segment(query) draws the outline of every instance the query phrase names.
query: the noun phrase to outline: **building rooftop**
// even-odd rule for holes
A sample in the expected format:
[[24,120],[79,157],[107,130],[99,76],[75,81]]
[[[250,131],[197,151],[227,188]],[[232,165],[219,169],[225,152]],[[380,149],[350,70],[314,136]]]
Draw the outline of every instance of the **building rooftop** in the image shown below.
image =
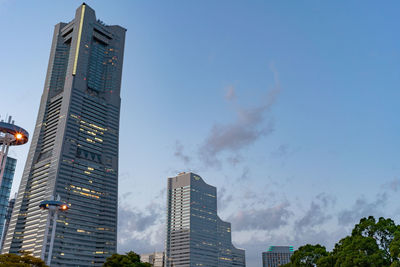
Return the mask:
[[266,253],[293,253],[294,251],[293,246],[270,246],[268,250],[267,249]]

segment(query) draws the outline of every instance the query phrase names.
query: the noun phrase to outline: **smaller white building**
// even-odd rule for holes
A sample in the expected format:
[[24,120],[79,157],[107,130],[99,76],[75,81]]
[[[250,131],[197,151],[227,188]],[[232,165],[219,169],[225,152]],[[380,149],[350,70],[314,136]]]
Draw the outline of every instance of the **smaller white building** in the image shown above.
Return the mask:
[[140,257],[141,262],[145,263],[149,263],[152,264],[153,267],[165,267],[165,260],[164,252],[153,252],[155,253],[145,254],[141,254]]

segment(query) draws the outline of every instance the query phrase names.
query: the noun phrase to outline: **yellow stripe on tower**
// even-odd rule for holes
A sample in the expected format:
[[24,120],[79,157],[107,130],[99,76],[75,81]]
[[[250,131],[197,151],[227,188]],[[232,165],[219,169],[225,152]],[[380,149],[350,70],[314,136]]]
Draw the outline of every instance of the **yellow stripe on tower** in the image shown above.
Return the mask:
[[84,17],[85,11],[85,7],[86,7],[83,3],[82,8],[80,22],[78,34],[77,46],[76,47],[75,58],[74,62],[73,71],[72,75],[76,75],[77,64],[79,52],[80,45],[81,39],[82,30]]

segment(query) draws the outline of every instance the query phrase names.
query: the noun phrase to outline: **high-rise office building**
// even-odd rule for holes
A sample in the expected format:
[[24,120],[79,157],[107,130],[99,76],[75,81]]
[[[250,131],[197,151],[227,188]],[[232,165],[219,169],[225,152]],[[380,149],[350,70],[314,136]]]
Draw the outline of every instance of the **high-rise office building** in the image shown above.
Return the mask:
[[120,92],[125,36],[126,29],[115,25],[107,25],[96,18],[95,11],[86,4],[82,4],[76,11],[74,19],[67,23],[59,23],[55,27],[46,78],[35,129],[8,231],[2,252],[16,253],[21,250],[29,252],[34,256],[47,259],[50,235],[45,238],[45,230],[49,222],[49,212],[39,209],[39,203],[59,194],[61,200],[71,205],[68,210],[59,215],[55,230],[55,239],[50,266],[102,266],[106,258],[116,252],[117,230],[118,164]]
[[9,157],[7,157],[4,171],[3,178],[1,182],[0,191],[0,240],[3,240],[4,230],[4,228],[7,212],[9,204],[9,198],[15,171],[16,165],[17,160],[13,158]]
[[270,246],[267,252],[263,252],[262,255],[263,267],[278,267],[288,263],[290,263],[290,258],[293,254],[293,247],[291,246]]
[[14,207],[15,201],[15,197],[8,201],[7,211],[6,211],[4,227],[2,234],[3,233],[1,240],[1,241],[0,251],[3,246],[4,246],[5,234],[7,233],[11,219],[12,211]]
[[217,196],[216,187],[206,184],[200,176],[193,173],[182,173],[175,177],[168,178],[167,205],[167,227],[166,250],[166,257],[167,267],[189,267],[196,266],[219,267],[245,266],[245,251],[234,247],[231,241],[231,227],[230,223],[222,221],[217,214]]

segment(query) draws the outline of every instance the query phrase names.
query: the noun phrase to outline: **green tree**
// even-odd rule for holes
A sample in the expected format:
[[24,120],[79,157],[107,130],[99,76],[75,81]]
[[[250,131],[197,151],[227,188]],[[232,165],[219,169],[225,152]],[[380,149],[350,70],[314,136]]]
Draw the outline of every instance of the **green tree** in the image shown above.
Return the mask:
[[117,254],[113,254],[111,257],[107,258],[105,263],[104,263],[103,267],[151,267],[151,264],[147,263],[141,263],[140,260],[140,255],[139,255],[132,251],[131,251],[123,255]]
[[333,257],[335,264],[334,266],[347,267],[377,267],[390,266],[390,260],[386,259],[384,251],[380,249],[375,239],[370,236],[365,236],[358,235],[354,236],[349,236],[344,238],[337,243],[331,255]]
[[359,224],[355,225],[355,226],[352,232],[352,236],[357,236],[370,237],[374,238],[379,248],[379,249],[383,251],[385,260],[393,261],[390,251],[390,245],[395,237],[395,233],[400,230],[399,226],[395,224],[393,220],[387,219],[381,217],[377,222],[373,216],[369,216],[371,217],[361,219]]
[[288,267],[311,267],[315,266],[322,267],[400,267],[400,226],[395,224],[391,219],[380,218],[377,222],[373,216],[366,218],[362,218],[358,224],[356,224],[350,235],[340,240],[335,246],[332,252],[326,252],[325,248],[319,245],[306,245],[301,247],[295,252],[291,258],[291,263],[283,266]]
[[10,254],[4,254],[0,255],[0,267],[48,267],[43,260],[40,259],[32,256],[27,253],[23,252],[23,254],[22,255]]
[[[336,244],[334,250],[330,254],[333,258],[336,266],[341,266],[345,267],[356,266],[370,267],[379,266],[396,266],[396,262],[398,262],[400,240],[399,232],[400,228],[390,219],[380,218],[377,222],[374,217],[370,216],[370,217],[361,219],[359,223],[355,225],[351,235],[344,238]],[[394,241],[397,234],[397,245]]]
[[328,255],[328,252],[327,252],[325,247],[318,244],[317,245],[313,245],[307,244],[307,245],[299,247],[299,249],[295,251],[291,258],[291,265],[288,266],[299,267],[312,267],[317,266],[317,262],[320,258]]
[[[396,231],[394,234],[394,237],[389,247],[391,256],[393,260],[393,262],[395,262],[399,263],[400,259],[400,231]],[[391,267],[396,266],[400,266],[400,264],[396,264],[398,265],[394,265]]]

